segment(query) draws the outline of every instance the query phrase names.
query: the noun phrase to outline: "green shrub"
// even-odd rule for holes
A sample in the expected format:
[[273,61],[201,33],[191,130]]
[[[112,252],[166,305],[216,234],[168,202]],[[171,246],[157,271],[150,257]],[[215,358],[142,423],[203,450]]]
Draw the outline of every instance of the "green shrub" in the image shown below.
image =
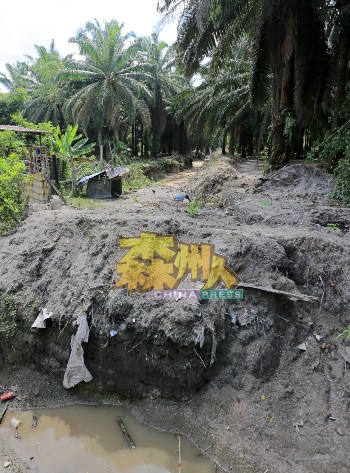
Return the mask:
[[350,152],[346,157],[340,160],[336,168],[334,173],[336,177],[336,188],[333,196],[335,200],[342,203],[347,206],[350,206]]
[[146,176],[144,172],[143,167],[141,163],[135,163],[128,166],[131,171],[129,175],[124,178],[125,186],[132,190],[134,190],[151,185],[153,181]]
[[0,234],[10,230],[21,220],[23,214],[24,204],[24,173],[25,167],[24,163],[20,161],[20,156],[16,153],[11,153],[9,157],[0,157]]
[[4,294],[0,296],[0,335],[2,334],[6,338],[10,338],[15,334],[16,330],[16,318],[17,314],[15,300],[10,295]]

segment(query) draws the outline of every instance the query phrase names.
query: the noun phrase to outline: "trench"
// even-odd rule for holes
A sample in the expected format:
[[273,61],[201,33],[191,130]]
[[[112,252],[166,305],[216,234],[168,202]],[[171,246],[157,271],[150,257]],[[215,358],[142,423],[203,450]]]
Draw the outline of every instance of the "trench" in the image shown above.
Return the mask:
[[[179,464],[177,435],[162,432],[142,424],[125,407],[107,406],[94,406],[74,405],[72,406],[50,409],[38,409],[34,411],[11,412],[7,413],[2,423],[2,436],[9,446],[13,448],[22,460],[29,466],[30,470],[40,473],[168,473],[178,472]],[[209,460],[185,438],[181,438],[182,473],[213,473],[217,471],[216,466]],[[129,448],[116,421],[117,416],[122,419],[136,445],[134,451]],[[23,424],[16,430],[9,425],[12,418],[20,420]],[[32,428],[33,414],[37,420],[37,426]]]

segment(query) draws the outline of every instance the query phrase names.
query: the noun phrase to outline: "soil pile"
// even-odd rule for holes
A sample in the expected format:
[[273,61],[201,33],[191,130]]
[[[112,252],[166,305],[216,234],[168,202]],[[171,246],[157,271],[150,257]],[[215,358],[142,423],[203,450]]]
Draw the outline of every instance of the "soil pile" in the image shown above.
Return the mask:
[[197,174],[190,179],[187,187],[190,194],[196,197],[205,196],[206,198],[216,196],[222,191],[224,187],[230,186],[231,182],[238,178],[235,168],[225,161],[221,162],[220,161],[214,165],[212,163],[204,165]]
[[297,197],[318,198],[327,198],[334,190],[334,180],[331,175],[311,165],[301,164],[297,164],[293,165],[287,166],[274,176],[264,185],[264,192],[275,195],[280,195],[280,194]]

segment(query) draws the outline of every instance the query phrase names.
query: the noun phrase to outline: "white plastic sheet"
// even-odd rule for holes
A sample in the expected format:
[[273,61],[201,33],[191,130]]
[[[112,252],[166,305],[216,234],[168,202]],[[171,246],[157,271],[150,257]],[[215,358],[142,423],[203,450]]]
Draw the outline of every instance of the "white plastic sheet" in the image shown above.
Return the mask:
[[33,324],[31,328],[35,328],[40,329],[46,328],[46,320],[50,318],[52,318],[53,313],[52,312],[48,312],[46,308],[43,308],[40,312],[38,316]]
[[73,387],[82,381],[87,382],[91,381],[93,378],[85,365],[84,358],[84,351],[81,345],[82,341],[88,342],[89,334],[89,328],[86,315],[80,315],[77,320],[78,329],[76,334],[71,337],[71,352],[65,373],[63,382],[63,386],[68,389]]

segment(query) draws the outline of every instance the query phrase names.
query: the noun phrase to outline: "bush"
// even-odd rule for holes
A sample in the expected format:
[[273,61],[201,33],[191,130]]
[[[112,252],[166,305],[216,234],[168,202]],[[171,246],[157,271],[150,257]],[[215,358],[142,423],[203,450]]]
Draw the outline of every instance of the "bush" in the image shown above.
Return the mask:
[[347,206],[350,206],[350,155],[349,155],[339,161],[338,165],[335,169],[334,173],[336,177],[336,189],[333,195],[335,200],[344,204]]
[[3,233],[12,229],[21,219],[23,215],[24,205],[24,174],[25,167],[24,163],[20,161],[20,155],[16,153],[11,153],[9,157],[0,157],[0,233]]

